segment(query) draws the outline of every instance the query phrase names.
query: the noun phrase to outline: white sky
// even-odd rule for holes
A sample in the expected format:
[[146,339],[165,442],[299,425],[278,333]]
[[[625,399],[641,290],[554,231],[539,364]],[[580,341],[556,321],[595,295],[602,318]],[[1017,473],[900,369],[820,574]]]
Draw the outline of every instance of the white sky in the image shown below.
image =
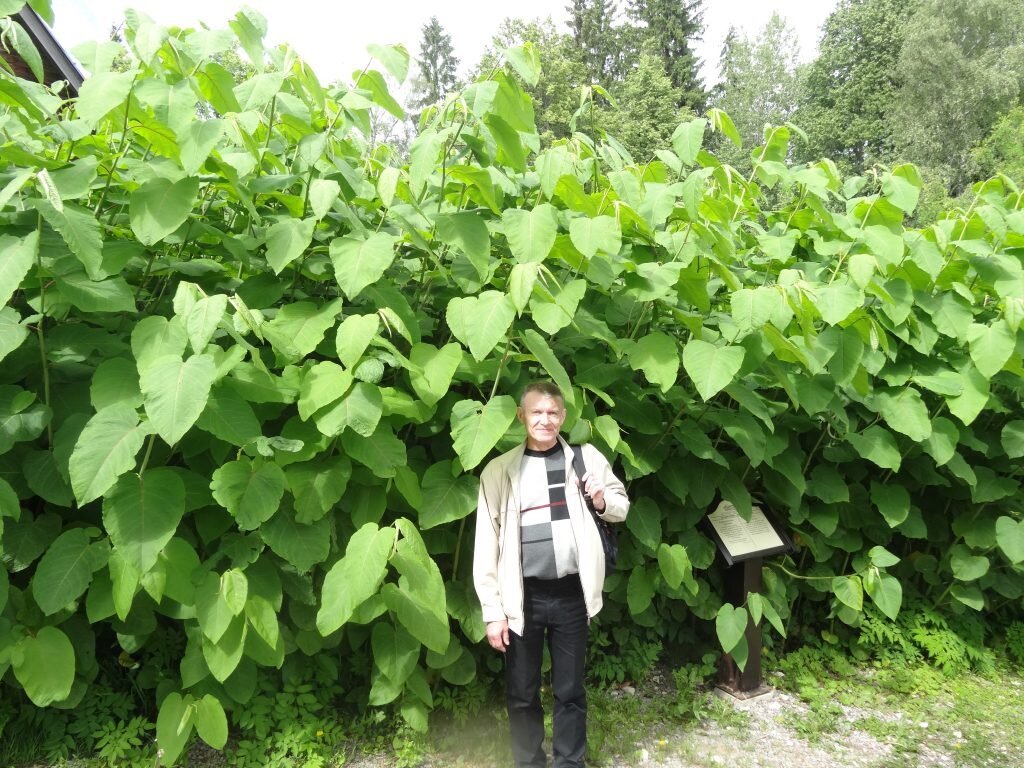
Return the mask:
[[[566,0],[519,0],[511,4],[471,0],[362,0],[248,0],[247,4],[268,18],[268,43],[289,42],[312,67],[322,82],[349,79],[353,70],[360,70],[367,62],[366,44],[404,43],[414,58],[417,54],[422,27],[434,14],[451,36],[463,70],[476,63],[503,18],[511,14],[526,19],[551,16],[559,28],[565,30]],[[133,7],[166,26],[198,26],[201,21],[211,28],[226,28],[226,23],[244,3],[239,0],[52,0],[57,38],[69,49],[83,42],[106,39],[112,26],[122,22],[124,8]],[[730,25],[735,25],[752,38],[777,10],[799,34],[802,61],[813,58],[822,24],[837,0],[704,0],[705,34],[698,51],[704,65],[702,73],[706,87],[717,81],[717,63],[723,41]]]

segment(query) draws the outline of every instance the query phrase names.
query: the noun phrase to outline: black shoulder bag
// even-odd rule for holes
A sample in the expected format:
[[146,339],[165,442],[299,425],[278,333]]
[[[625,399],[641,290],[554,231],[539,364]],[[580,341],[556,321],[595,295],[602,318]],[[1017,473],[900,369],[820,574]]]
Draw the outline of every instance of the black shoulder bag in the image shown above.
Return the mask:
[[[611,571],[615,567],[617,560],[617,534],[612,525],[600,517],[589,494],[587,494],[581,484],[581,488],[587,507],[591,514],[599,532],[606,563],[606,571]],[[581,446],[572,445],[573,459],[573,470],[581,482],[587,471],[583,459]]]

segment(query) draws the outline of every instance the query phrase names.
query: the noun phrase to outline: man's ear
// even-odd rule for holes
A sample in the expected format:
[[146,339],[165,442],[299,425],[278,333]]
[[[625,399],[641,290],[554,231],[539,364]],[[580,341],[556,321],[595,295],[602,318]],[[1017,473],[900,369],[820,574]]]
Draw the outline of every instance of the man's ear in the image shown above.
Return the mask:
[[522,406],[518,406],[516,412],[517,420],[521,423],[525,424],[525,415]]

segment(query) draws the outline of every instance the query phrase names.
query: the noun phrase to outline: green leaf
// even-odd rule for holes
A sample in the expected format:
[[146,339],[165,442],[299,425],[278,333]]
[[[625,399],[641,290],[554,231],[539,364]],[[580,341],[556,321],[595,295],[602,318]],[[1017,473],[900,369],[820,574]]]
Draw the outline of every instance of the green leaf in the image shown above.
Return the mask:
[[34,635],[27,635],[16,645],[16,653],[12,654],[11,664],[16,678],[33,704],[39,708],[68,699],[75,677],[75,654],[73,645],[67,635],[59,629],[51,626],[43,626]]
[[96,128],[101,120],[112,110],[127,100],[136,72],[132,70],[127,72],[105,72],[92,75],[85,80],[80,88],[76,108],[77,115],[91,127]]
[[101,410],[91,418],[79,436],[69,460],[69,472],[72,489],[79,504],[83,505],[105,494],[115,483],[120,476],[135,466],[136,456],[147,435],[151,434],[152,428],[148,422],[140,424],[138,414],[129,405],[115,404]]
[[575,280],[563,285],[562,290],[556,295],[554,303],[542,299],[536,295],[531,298],[530,305],[531,314],[534,321],[540,329],[549,335],[553,335],[573,321],[580,303],[586,292],[586,280]]
[[326,560],[330,552],[331,544],[331,522],[326,518],[307,524],[298,523],[291,509],[283,507],[266,523],[260,527],[260,534],[273,552],[287,561],[301,572],[309,571],[313,566]]
[[333,565],[324,580],[321,605],[316,618],[317,629],[325,636],[334,632],[350,620],[356,608],[377,592],[386,574],[388,560],[395,538],[395,531],[391,528],[378,529],[374,523],[367,523],[354,533],[348,543],[343,557]]
[[693,382],[702,399],[708,400],[732,382],[742,366],[745,351],[743,347],[727,346],[722,347],[697,339],[691,339],[684,348],[682,360],[684,369]]
[[875,397],[879,412],[891,428],[906,435],[916,442],[926,440],[931,435],[932,427],[931,420],[928,410],[919,393],[910,386],[896,391],[894,395],[892,390],[877,390]]
[[1009,360],[1016,346],[1016,335],[1004,320],[1000,320],[990,325],[972,323],[968,329],[967,336],[971,358],[980,373],[987,378],[991,378],[1003,368]]
[[635,536],[637,541],[645,546],[653,553],[658,549],[662,540],[661,511],[655,503],[648,497],[640,497],[632,506],[626,521],[627,528]]
[[878,484],[871,481],[871,500],[891,528],[896,528],[906,520],[910,512],[910,494],[903,485],[889,484]]
[[400,626],[396,628],[385,622],[381,622],[374,625],[371,639],[374,661],[377,667],[393,684],[400,686],[406,681],[416,667],[422,645]]
[[1024,561],[1024,521],[1016,521],[1007,516],[1000,516],[996,521],[995,529],[997,544],[1012,564],[1016,565]]
[[90,401],[98,412],[111,405],[123,404],[133,409],[143,404],[136,367],[131,361],[125,358],[115,357],[103,361],[95,370],[90,388]]
[[125,475],[103,499],[103,524],[114,545],[128,563],[141,575],[148,573],[156,563],[160,553],[172,538],[185,511],[185,490],[183,482],[173,470],[166,468],[148,469],[143,475]]
[[423,402],[431,406],[437,403],[448,391],[454,376],[463,357],[463,351],[459,344],[452,342],[439,349],[430,344],[420,343],[413,346],[410,352],[410,359],[415,368],[410,373],[410,380],[414,391]]
[[754,289],[741,289],[733,292],[730,297],[731,308],[733,320],[740,329],[747,332],[754,331],[771,322],[781,329],[785,328],[792,316],[781,293],[776,289],[762,286]]
[[339,435],[347,428],[367,438],[373,435],[380,421],[383,411],[383,401],[380,389],[375,385],[360,381],[356,383],[338,403],[329,409],[328,414],[317,414],[317,426],[320,431],[329,436]]
[[748,622],[748,614],[745,608],[736,608],[728,603],[724,603],[716,614],[716,632],[722,648],[725,653],[731,653],[740,643],[744,638]]
[[285,472],[288,484],[295,501],[295,515],[298,523],[311,523],[321,518],[340,501],[345,492],[352,473],[352,465],[346,457],[340,456],[288,466]]
[[898,579],[885,573],[879,572],[874,568],[867,571],[863,578],[864,587],[872,601],[886,616],[895,621],[899,613],[902,601],[902,587]]
[[222,575],[215,572],[208,572],[195,590],[195,609],[200,628],[204,636],[214,643],[220,640],[228,629],[236,614],[224,597],[225,587],[225,581]]
[[385,422],[369,437],[364,437],[348,429],[342,433],[341,442],[345,454],[372,470],[377,477],[386,478],[394,477],[398,467],[405,465],[407,460],[405,444],[396,438]]
[[586,258],[592,258],[599,252],[612,256],[617,255],[621,247],[621,232],[619,224],[615,219],[609,216],[598,216],[593,218],[585,217],[573,218],[570,223],[570,237],[573,244]]
[[396,523],[402,534],[396,546],[391,561],[401,575],[398,585],[388,583],[381,591],[386,603],[406,629],[416,638],[430,649],[438,653],[445,653],[451,639],[448,621],[444,583],[436,564],[430,556],[416,528],[407,519],[401,518]]
[[558,228],[558,217],[556,209],[550,203],[542,203],[531,210],[507,209],[502,213],[502,227],[514,259],[520,263],[536,263],[543,262],[550,252],[555,242]]
[[28,329],[21,322],[21,318],[17,311],[9,306],[0,307],[0,361],[4,360],[9,354],[19,348],[28,336]]
[[514,399],[509,396],[503,395],[491,399],[485,406],[474,400],[461,400],[453,406],[451,416],[451,434],[456,452],[464,469],[469,470],[477,466],[504,435],[516,417],[517,405]]
[[815,305],[821,315],[823,320],[830,325],[836,325],[844,321],[857,309],[862,306],[865,297],[863,292],[855,286],[843,282],[837,281],[817,289],[817,298]]
[[129,217],[132,230],[141,243],[148,246],[154,245],[173,233],[188,219],[198,194],[199,179],[195,177],[186,177],[174,183],[165,178],[155,178],[146,182],[131,194],[129,200]]
[[528,41],[522,45],[504,49],[503,53],[508,61],[527,84],[534,86],[538,84],[542,71],[541,61],[535,44]]
[[205,409],[216,372],[214,360],[206,355],[194,355],[184,361],[173,355],[168,355],[155,360],[140,372],[140,385],[144,398],[146,411],[153,429],[169,445],[175,445],[194,424]]
[[185,327],[194,352],[200,354],[205,351],[207,345],[212,338],[225,314],[228,301],[226,296],[222,294],[200,298],[191,308],[185,320]]
[[210,694],[206,694],[198,703],[195,719],[195,725],[198,735],[209,745],[215,749],[223,749],[226,744],[228,735],[228,725],[224,709],[220,702]]
[[139,321],[131,332],[131,347],[140,373],[148,367],[153,361],[169,355],[181,358],[184,354],[188,344],[188,336],[183,324],[176,318],[169,319],[158,316],[149,316]]
[[111,597],[114,610],[120,620],[124,621],[130,613],[134,597],[139,588],[141,577],[138,571],[131,566],[117,549],[111,551],[108,563],[111,585]]
[[882,568],[886,568],[894,566],[900,562],[899,558],[880,545],[871,548],[868,553],[870,562],[875,566]]
[[953,422],[940,416],[931,421],[932,432],[928,439],[922,445],[922,449],[933,458],[937,466],[944,466],[955,454],[960,437],[958,430]]
[[423,501],[419,509],[419,527],[424,530],[466,517],[475,510],[477,500],[478,480],[468,475],[453,477],[452,462],[445,460],[432,465],[423,475],[421,485]]
[[410,60],[410,56],[406,48],[402,45],[389,45],[369,44],[367,50],[371,56],[384,65],[385,69],[400,83],[404,82],[407,76]]
[[191,175],[197,174],[223,136],[227,125],[226,120],[216,119],[204,119],[189,122],[183,134],[179,133],[180,156],[182,167],[186,174]]
[[878,466],[884,469],[898,470],[901,463],[901,454],[895,440],[890,432],[879,426],[873,425],[860,434],[852,433],[847,433],[846,439],[854,448],[860,456],[871,461]]
[[464,212],[439,216],[436,221],[437,233],[443,243],[454,246],[467,257],[481,279],[486,278],[491,261],[490,248],[490,236],[486,223],[478,214]]
[[968,362],[960,371],[960,380],[963,388],[962,394],[956,397],[951,397],[946,400],[949,411],[966,425],[970,425],[977,417],[985,407],[990,397],[990,381],[978,369]]
[[348,368],[352,368],[357,364],[371,342],[378,334],[380,327],[380,316],[375,313],[365,315],[353,315],[346,318],[338,328],[336,340],[336,347],[339,360]]
[[262,435],[261,426],[252,408],[247,401],[241,398],[230,389],[222,385],[212,390],[202,413],[196,422],[196,426],[222,440],[238,447],[246,446],[254,442]]
[[689,166],[693,165],[702,146],[704,134],[708,123],[707,119],[699,118],[680,124],[675,130],[671,139],[674,151],[684,165]]
[[1014,420],[1005,424],[1001,433],[1001,444],[1009,459],[1015,459],[1024,457],[1024,420]]
[[447,140],[447,133],[441,134],[435,129],[429,128],[420,133],[413,141],[410,146],[409,181],[410,190],[414,196],[420,196],[428,180],[435,171],[439,153],[445,145]]
[[7,235],[0,236],[0,252],[4,253],[4,257],[0,262],[0,305],[6,305],[13,294],[19,289],[29,270],[35,262],[38,253],[39,239],[39,232],[35,230],[23,238],[14,237]]
[[85,529],[75,528],[64,532],[50,546],[37,565],[32,581],[32,593],[39,608],[48,616],[56,613],[83,595],[92,580],[92,574],[106,563],[106,550],[91,543],[89,535]]
[[852,576],[838,576],[833,578],[831,587],[833,592],[842,604],[857,612],[863,611],[863,587],[861,578],[856,575]]
[[160,707],[157,719],[156,728],[157,742],[163,754],[162,762],[168,766],[172,766],[181,754],[191,735],[195,717],[195,710],[191,705],[192,700],[190,695],[187,702],[178,692],[172,692],[165,697]]
[[316,223],[316,219],[304,219],[286,218],[274,224],[268,229],[266,237],[266,255],[268,263],[276,274],[280,274],[288,265],[304,253],[311,244]]
[[274,319],[262,326],[263,334],[277,350],[291,360],[296,360],[311,354],[323,340],[328,330],[333,327],[342,306],[342,299],[337,299],[319,307],[312,302],[302,301],[281,307]]
[[976,555],[967,547],[962,545],[955,545],[950,551],[950,565],[954,576],[957,580],[967,582],[977,580],[989,572],[990,562],[986,556]]
[[[675,382],[678,375],[679,357],[675,340],[666,334],[656,331],[645,336],[628,350],[629,364],[633,370],[642,370],[648,381],[658,386],[663,393],[668,391]],[[740,355],[742,360],[742,349],[734,348]],[[684,366],[686,353],[684,349]],[[704,342],[690,342],[695,343],[704,344]]]
[[121,276],[99,281],[92,280],[83,272],[73,272],[57,277],[54,282],[61,297],[83,312],[100,313],[135,313],[136,307],[133,294],[126,281]]
[[100,223],[91,211],[70,203],[63,203],[62,210],[58,210],[48,203],[40,201],[37,208],[53,229],[57,231],[85,269],[90,279],[100,280],[109,274],[103,269],[103,241]]
[[356,87],[368,91],[373,102],[400,120],[405,118],[405,114],[400,104],[393,98],[388,89],[385,79],[380,73],[374,70],[363,70],[356,82]]
[[387,233],[377,231],[364,240],[352,237],[336,238],[330,243],[330,257],[334,267],[335,279],[345,294],[350,300],[357,296],[363,289],[379,280],[394,260],[397,238]]
[[572,384],[568,374],[542,336],[532,329],[527,329],[523,335],[523,339],[530,352],[537,360],[551,379],[556,383],[562,392],[565,403],[568,409],[572,410],[575,406],[575,398],[573,393]]
[[516,312],[509,296],[499,291],[487,290],[476,296],[456,297],[449,302],[446,312],[446,320],[450,329],[457,339],[467,346],[476,360],[483,361],[494,348],[505,336],[515,317]]
[[276,463],[259,460],[255,462],[244,456],[237,460],[226,463],[213,472],[210,488],[216,501],[232,514],[240,530],[255,530],[272,517],[279,509],[286,485],[285,472]]
[[950,594],[958,601],[977,611],[982,611],[985,606],[985,598],[980,588],[975,585],[968,585],[956,583],[950,589]]
[[692,565],[685,549],[682,545],[678,544],[669,545],[662,542],[658,547],[658,561],[661,572],[668,586],[673,589],[678,589],[685,580],[689,585],[692,581]]

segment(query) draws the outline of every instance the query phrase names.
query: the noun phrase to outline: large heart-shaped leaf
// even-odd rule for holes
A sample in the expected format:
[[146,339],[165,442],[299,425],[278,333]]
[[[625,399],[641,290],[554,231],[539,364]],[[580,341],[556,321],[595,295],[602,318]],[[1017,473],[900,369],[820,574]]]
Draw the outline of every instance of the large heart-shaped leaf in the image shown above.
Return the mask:
[[396,237],[384,232],[375,232],[364,240],[349,236],[333,240],[330,245],[330,257],[334,266],[335,278],[345,295],[351,300],[365,288],[379,280],[394,260]]
[[39,562],[32,580],[32,594],[40,609],[48,616],[56,613],[81,596],[89,586],[94,572],[106,563],[107,551],[97,545],[93,545],[85,529],[75,528],[63,533],[51,544]]
[[79,504],[85,504],[103,495],[117,480],[120,476],[135,466],[136,456],[142,445],[146,436],[152,432],[152,426],[149,422],[141,423],[135,409],[125,404],[117,403],[101,410],[91,418],[79,436],[69,460],[69,471],[72,488]]
[[129,564],[141,575],[148,573],[156,563],[160,553],[173,536],[185,511],[185,489],[181,478],[170,468],[148,469],[142,476],[132,474],[123,476],[103,500],[103,522],[113,544]]
[[726,602],[721,607],[716,616],[716,632],[723,651],[730,654],[744,638],[748,622],[748,614],[745,608],[737,608]]
[[550,203],[542,203],[531,210],[509,209],[502,214],[502,227],[514,259],[520,263],[542,262],[550,252],[555,242],[558,226],[557,210]]
[[356,608],[378,591],[386,573],[388,558],[395,540],[395,530],[390,528],[379,529],[375,524],[367,523],[354,533],[348,543],[344,555],[328,572],[324,580],[321,604],[316,620],[318,630],[324,635],[330,634],[348,622]]
[[132,230],[143,245],[151,246],[162,240],[182,226],[191,212],[197,196],[199,187],[199,178],[187,177],[175,182],[159,177],[146,182],[131,194],[129,201],[129,217]]
[[19,642],[11,663],[16,678],[33,704],[38,707],[45,707],[65,699],[69,696],[75,677],[75,652],[71,642],[65,633],[56,627],[44,626],[33,635],[26,636]]
[[170,445],[175,445],[194,424],[205,408],[216,373],[216,365],[213,359],[206,355],[194,355],[184,361],[173,355],[167,355],[154,361],[141,372],[140,385],[144,397],[145,407],[154,431]]
[[1016,521],[1006,516],[1001,516],[996,521],[995,529],[998,546],[1013,564],[1024,562],[1024,521]]
[[745,351],[742,347],[720,346],[694,338],[684,346],[682,360],[684,368],[696,387],[699,394],[706,401],[731,383],[740,369],[744,359]]
[[423,475],[421,486],[423,502],[419,510],[419,524],[421,529],[429,529],[445,523],[464,518],[476,508],[478,480],[468,475],[453,477],[451,461],[442,461],[431,466]]
[[449,302],[446,313],[446,321],[453,334],[468,347],[474,358],[482,362],[494,348],[505,336],[515,317],[515,309],[509,296],[497,291],[489,290],[481,293],[477,296],[463,297],[456,297]]
[[472,469],[480,463],[506,432],[516,416],[517,406],[513,398],[503,395],[494,398],[484,405],[472,400],[461,400],[453,406],[451,418],[452,429],[451,433],[455,450],[464,469]]

